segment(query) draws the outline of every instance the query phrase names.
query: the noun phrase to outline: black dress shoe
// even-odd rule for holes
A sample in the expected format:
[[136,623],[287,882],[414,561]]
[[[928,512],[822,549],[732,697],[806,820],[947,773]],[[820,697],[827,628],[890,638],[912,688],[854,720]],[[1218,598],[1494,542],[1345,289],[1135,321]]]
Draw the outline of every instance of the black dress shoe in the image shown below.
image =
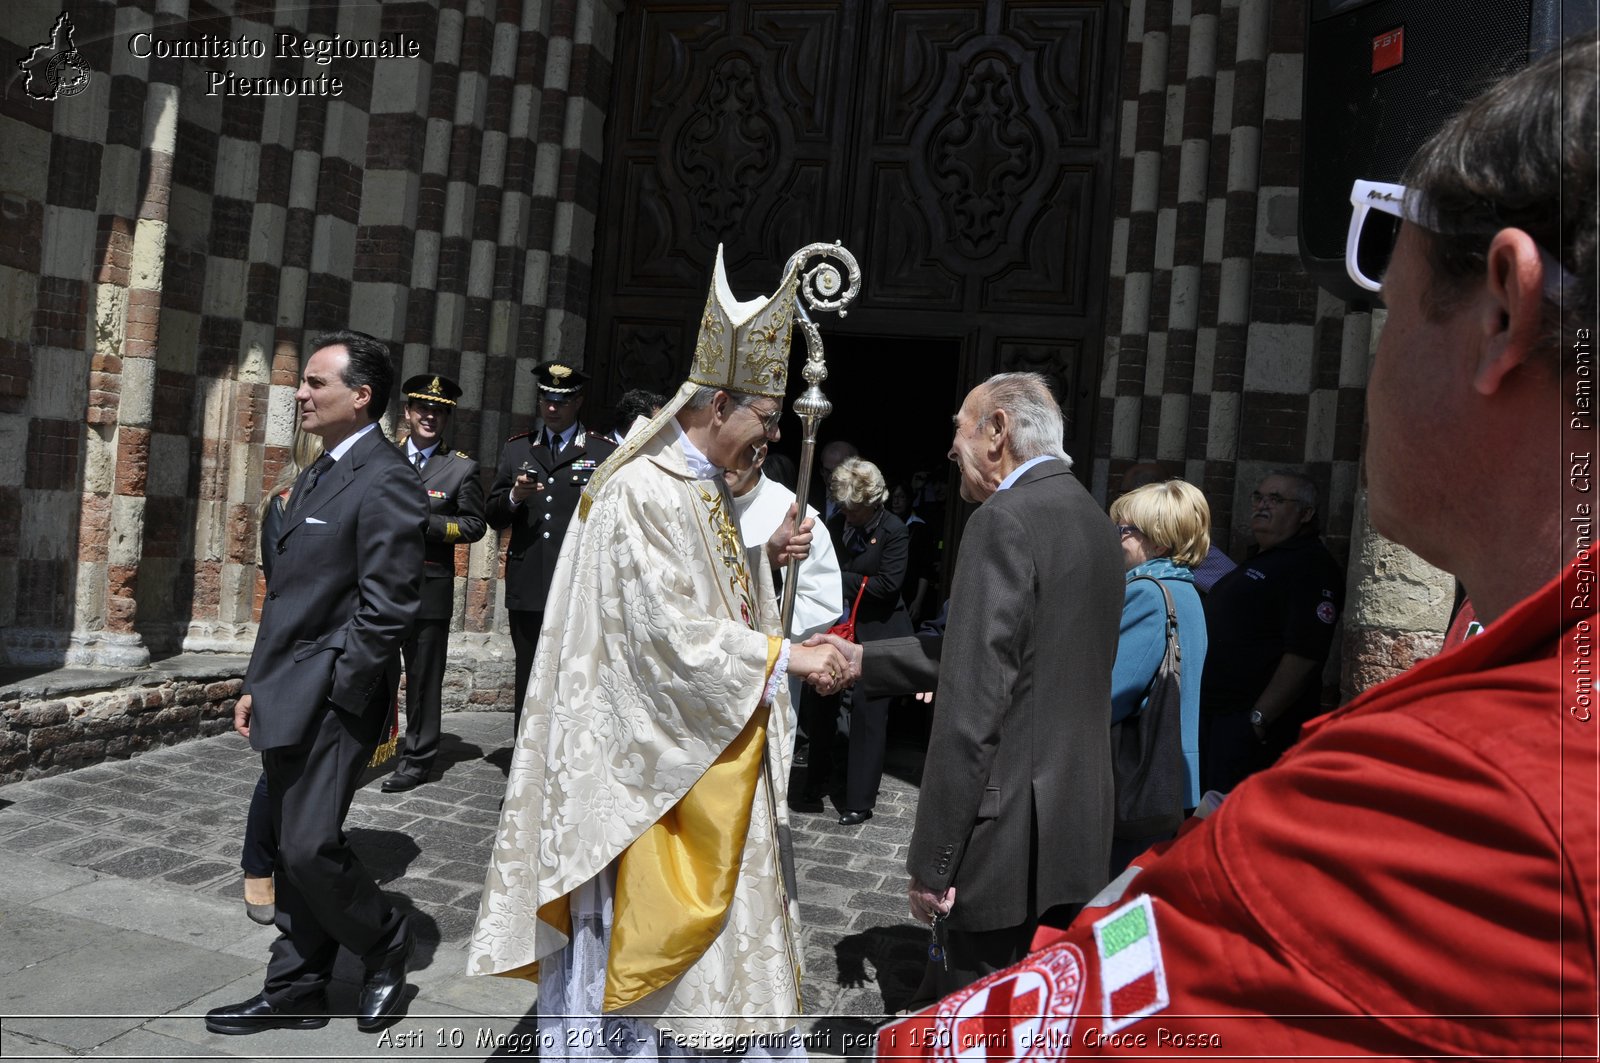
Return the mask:
[[873,814],[872,810],[847,810],[841,814],[838,821],[840,825],[852,826],[861,824],[872,818]]
[[808,813],[820,813],[825,809],[821,797],[807,793],[791,793],[789,800],[789,806],[793,811]]
[[426,783],[426,777],[408,773],[396,772],[388,777],[381,786],[381,791],[385,793],[396,793],[408,791]]
[[358,1000],[357,1015],[358,1030],[365,1033],[376,1032],[401,1017],[407,988],[407,962],[414,946],[414,939],[410,939],[396,958],[385,966],[369,971],[363,983]]
[[244,1035],[271,1029],[318,1029],[328,1024],[326,995],[316,994],[297,1001],[285,1002],[275,1005],[267,1001],[263,992],[253,997],[240,1003],[213,1009],[206,1014],[205,1025],[210,1032],[229,1035]]

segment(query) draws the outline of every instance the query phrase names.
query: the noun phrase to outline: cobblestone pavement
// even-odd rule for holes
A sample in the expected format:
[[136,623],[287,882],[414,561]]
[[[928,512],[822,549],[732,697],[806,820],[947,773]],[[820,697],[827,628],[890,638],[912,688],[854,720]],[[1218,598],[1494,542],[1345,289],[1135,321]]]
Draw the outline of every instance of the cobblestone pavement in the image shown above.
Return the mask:
[[[497,713],[451,713],[433,782],[399,796],[382,794],[376,772],[356,794],[346,825],[353,844],[385,890],[412,913],[419,942],[410,1015],[381,1042],[339,1019],[320,1032],[274,1032],[236,1039],[207,1034],[198,1018],[210,1007],[246,998],[258,989],[273,931],[244,919],[238,846],[260,761],[235,734],[200,740],[50,778],[0,788],[0,1058],[228,1056],[250,1058],[473,1058],[517,1054],[531,1028],[534,987],[514,980],[464,977],[462,970],[504,782],[511,717]],[[906,914],[904,861],[915,807],[919,750],[893,747],[875,818],[856,828],[838,826],[835,814],[792,813],[806,965],[803,1026],[817,1055],[862,1055],[883,1015],[902,1008],[922,973],[926,934]],[[342,957],[331,1001],[334,1011],[350,1011],[361,972],[348,956]]]

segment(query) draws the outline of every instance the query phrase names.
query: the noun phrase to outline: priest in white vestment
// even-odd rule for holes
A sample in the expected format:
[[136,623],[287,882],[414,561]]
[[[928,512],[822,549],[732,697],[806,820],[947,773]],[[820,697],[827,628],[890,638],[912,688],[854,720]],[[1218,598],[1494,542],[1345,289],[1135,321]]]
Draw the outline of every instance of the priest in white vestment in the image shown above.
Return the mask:
[[[811,541],[811,552],[797,573],[795,604],[791,629],[797,641],[827,630],[843,617],[843,596],[841,570],[831,536],[827,534],[816,510],[807,505],[805,518],[815,522],[816,532]],[[763,447],[755,461],[745,470],[729,470],[725,473],[743,539],[747,545],[767,544],[769,557],[782,574],[786,571],[775,559],[779,545],[772,540],[785,528],[796,500],[795,492],[762,473],[767,449]]]
[[[539,982],[539,1037],[542,1054],[572,1058],[655,1058],[729,1049],[751,1057],[804,1058],[798,1033],[800,950],[785,798],[792,746],[786,674],[832,688],[843,682],[847,665],[832,647],[807,647],[782,639],[764,543],[745,550],[722,472],[747,466],[761,446],[778,438],[798,277],[791,267],[772,297],[738,304],[728,290],[720,250],[689,379],[653,419],[637,426],[590,480],[555,572],[468,961],[469,973],[523,976]],[[808,552],[812,531],[792,519],[777,561]]]

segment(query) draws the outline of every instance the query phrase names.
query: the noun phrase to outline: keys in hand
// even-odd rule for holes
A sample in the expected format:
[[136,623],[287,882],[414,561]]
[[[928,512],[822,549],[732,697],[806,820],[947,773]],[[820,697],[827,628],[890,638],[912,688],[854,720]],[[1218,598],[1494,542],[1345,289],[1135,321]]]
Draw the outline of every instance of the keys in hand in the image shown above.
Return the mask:
[[941,964],[943,972],[949,973],[948,953],[941,939],[940,930],[947,916],[942,913],[934,912],[930,924],[930,942],[928,948],[929,962]]

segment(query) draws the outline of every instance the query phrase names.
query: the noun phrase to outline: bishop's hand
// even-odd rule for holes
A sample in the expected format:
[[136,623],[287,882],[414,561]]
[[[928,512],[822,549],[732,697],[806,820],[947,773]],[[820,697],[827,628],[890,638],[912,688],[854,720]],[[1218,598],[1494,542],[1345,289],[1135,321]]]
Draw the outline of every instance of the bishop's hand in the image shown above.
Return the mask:
[[799,502],[791,504],[784,520],[774,532],[767,544],[768,559],[773,567],[783,568],[792,560],[803,559],[809,555],[815,521],[809,517],[799,522]]

